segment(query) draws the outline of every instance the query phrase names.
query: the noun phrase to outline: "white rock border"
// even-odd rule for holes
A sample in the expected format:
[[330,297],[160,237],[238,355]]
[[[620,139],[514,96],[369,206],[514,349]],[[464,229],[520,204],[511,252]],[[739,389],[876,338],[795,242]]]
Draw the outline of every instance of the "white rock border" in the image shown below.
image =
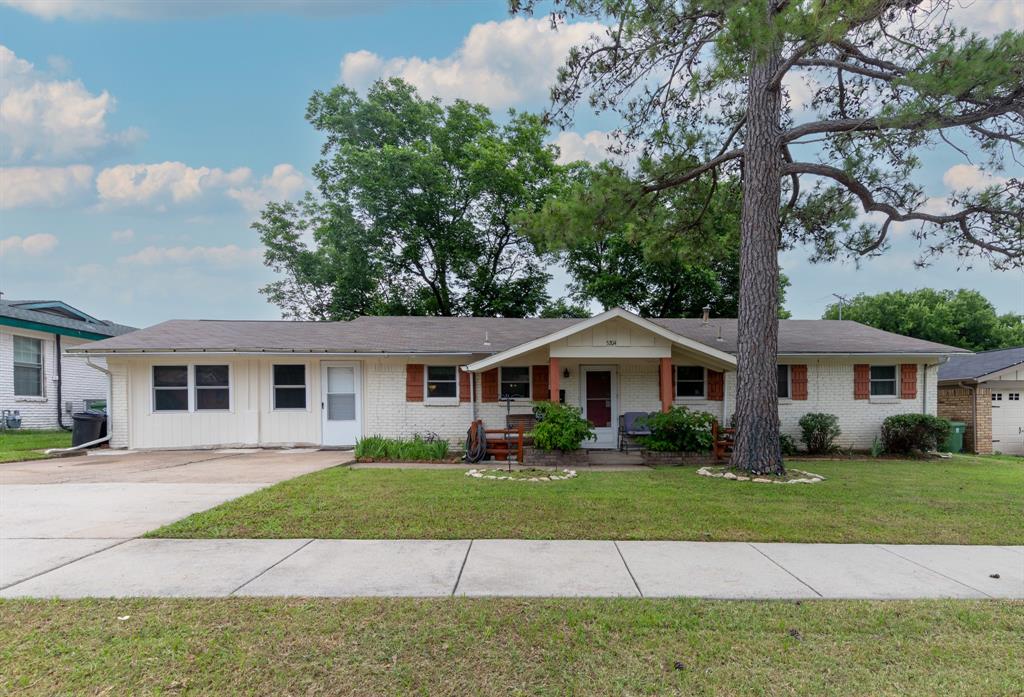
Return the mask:
[[712,468],[706,466],[698,469],[697,474],[701,476],[739,481],[751,481],[755,483],[794,484],[809,484],[818,483],[826,479],[822,475],[816,474],[802,470],[794,469],[788,469],[788,472],[800,474],[804,475],[804,477],[783,481],[764,477],[750,477],[736,474],[732,472],[724,471],[712,471]]
[[570,479],[578,476],[576,470],[565,469],[561,470],[561,474],[553,474],[535,477],[514,477],[509,475],[506,470],[498,469],[474,469],[467,470],[465,475],[481,479],[504,480],[508,480],[524,482],[531,482],[554,481]]

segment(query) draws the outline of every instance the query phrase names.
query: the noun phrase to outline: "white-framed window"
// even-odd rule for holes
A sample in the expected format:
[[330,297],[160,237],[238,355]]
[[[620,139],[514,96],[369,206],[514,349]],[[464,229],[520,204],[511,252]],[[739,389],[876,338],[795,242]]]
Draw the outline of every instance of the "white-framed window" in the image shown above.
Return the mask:
[[157,365],[152,367],[153,397],[153,412],[189,412],[189,367],[185,365]]
[[14,396],[43,397],[43,363],[42,340],[34,338],[15,335],[13,339],[13,370]]
[[1007,396],[1008,401],[1020,401],[1020,393],[1008,393]]
[[228,365],[195,365],[194,370],[194,406],[196,411],[230,411],[230,369]]
[[276,364],[272,366],[273,372],[273,397],[275,410],[300,409],[307,409],[307,395],[306,364]]
[[893,365],[872,365],[870,368],[870,396],[897,396],[897,366]]
[[500,399],[510,398],[527,400],[531,399],[531,370],[529,366],[501,366],[500,371]]
[[676,366],[676,396],[684,398],[704,397],[706,393],[705,369],[701,366],[681,366]]
[[458,366],[448,366],[426,365],[425,394],[425,399],[451,399],[458,398]]
[[992,401],[1002,401],[1003,395],[1002,393],[992,393],[991,396]]
[[778,392],[779,399],[790,399],[792,395],[791,386],[791,367],[788,365],[777,365]]

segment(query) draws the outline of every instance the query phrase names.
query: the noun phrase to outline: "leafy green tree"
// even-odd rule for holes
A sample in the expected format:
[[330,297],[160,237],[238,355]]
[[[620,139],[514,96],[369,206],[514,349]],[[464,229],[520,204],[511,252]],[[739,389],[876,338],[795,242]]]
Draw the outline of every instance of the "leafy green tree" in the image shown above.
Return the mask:
[[[938,290],[926,288],[913,291],[892,291],[873,295],[859,294],[843,304],[843,319],[855,321],[890,332],[977,351],[1012,347],[1024,345],[1024,316],[1011,313],[998,315],[993,305],[978,291],[965,289],[954,290]],[[823,319],[839,319],[839,304],[827,306]]]
[[[902,0],[618,0],[551,0],[555,24],[567,18],[597,19],[609,28],[571,51],[552,89],[551,121],[563,127],[572,123],[573,109],[581,100],[597,111],[612,110],[620,116],[619,149],[641,149],[656,161],[641,181],[607,203],[621,210],[647,205],[671,191],[713,188],[719,182],[739,182],[742,186],[736,443],[732,463],[756,473],[783,473],[779,439],[776,374],[779,289],[777,254],[781,245],[812,244],[816,260],[883,253],[893,223],[913,223],[925,257],[948,251],[965,257],[980,256],[997,269],[1020,268],[1024,254],[1024,186],[1018,178],[999,179],[990,187],[953,192],[947,213],[929,210],[923,188],[912,181],[920,150],[973,139],[987,158],[986,167],[998,172],[1007,153],[1024,145],[1024,33],[1010,30],[993,39],[980,38],[953,25],[948,11],[953,0],[924,3]],[[512,10],[530,12],[550,0],[512,0]],[[857,223],[860,212],[873,214],[872,223]],[[795,88],[810,97],[797,103]],[[603,208],[592,215],[616,215]]]
[[419,97],[413,87],[397,79],[375,83],[364,98],[344,85],[312,95],[306,119],[325,136],[321,160],[312,168],[319,190],[298,203],[269,203],[254,226],[266,248],[266,264],[284,276],[261,289],[289,318],[344,319],[363,314],[522,316],[535,314],[548,303],[546,262],[512,224],[516,214],[540,208],[559,172],[557,149],[543,142],[548,130],[538,116],[511,113],[505,125],[496,125],[486,107],[459,100],[448,106]]
[[588,318],[592,314],[587,306],[581,304],[573,303],[564,298],[560,298],[551,302],[543,308],[539,314],[540,318]]

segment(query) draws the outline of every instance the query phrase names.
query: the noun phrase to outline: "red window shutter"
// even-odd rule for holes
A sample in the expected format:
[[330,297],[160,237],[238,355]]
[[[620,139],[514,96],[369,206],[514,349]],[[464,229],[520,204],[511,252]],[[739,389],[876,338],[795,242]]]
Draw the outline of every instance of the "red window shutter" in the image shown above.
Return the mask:
[[550,398],[549,375],[549,366],[546,364],[542,365],[536,365],[532,366],[532,389],[531,396],[534,401],[548,401]]
[[870,366],[867,364],[854,364],[854,399],[859,400],[869,399],[870,394]]
[[459,367],[459,398],[460,402],[469,402],[471,398],[471,384],[472,374],[466,371],[462,370],[462,367]]
[[707,398],[712,401],[723,401],[724,397],[724,373],[717,371],[707,370]]
[[796,400],[808,400],[807,365],[800,364],[790,365],[791,391],[791,399]]
[[481,402],[497,402],[499,398],[499,381],[498,368],[494,368],[481,374]]
[[421,402],[424,398],[424,364],[407,364],[406,389],[406,401],[413,402]]
[[900,367],[900,397],[903,399],[912,399],[916,398],[917,388],[917,364],[902,364]]

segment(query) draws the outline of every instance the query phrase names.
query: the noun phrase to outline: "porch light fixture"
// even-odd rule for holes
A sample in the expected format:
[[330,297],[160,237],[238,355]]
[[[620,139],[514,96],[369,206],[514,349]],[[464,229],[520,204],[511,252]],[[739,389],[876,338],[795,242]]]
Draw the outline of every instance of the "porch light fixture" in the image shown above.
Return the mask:
[[562,377],[568,379],[570,376],[570,372],[568,368],[563,369]]

